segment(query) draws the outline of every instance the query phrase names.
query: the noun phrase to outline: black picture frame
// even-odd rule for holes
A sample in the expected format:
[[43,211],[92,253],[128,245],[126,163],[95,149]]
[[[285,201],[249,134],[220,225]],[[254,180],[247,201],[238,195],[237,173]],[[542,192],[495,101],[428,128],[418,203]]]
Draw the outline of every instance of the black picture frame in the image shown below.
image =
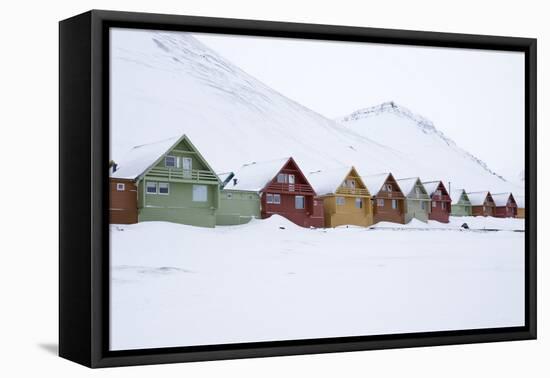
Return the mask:
[[[102,367],[320,353],[533,339],[537,335],[536,240],[536,182],[536,81],[537,39],[320,25],[123,12],[93,10],[62,21],[59,26],[59,220],[59,356],[90,367]],[[108,351],[109,323],[109,279],[108,190],[109,132],[109,68],[108,31],[109,27],[119,27],[294,38],[372,42],[377,43],[513,51],[525,52],[525,154],[526,206],[527,210],[525,246],[525,327],[519,327],[334,338],[168,348],[115,351]]]

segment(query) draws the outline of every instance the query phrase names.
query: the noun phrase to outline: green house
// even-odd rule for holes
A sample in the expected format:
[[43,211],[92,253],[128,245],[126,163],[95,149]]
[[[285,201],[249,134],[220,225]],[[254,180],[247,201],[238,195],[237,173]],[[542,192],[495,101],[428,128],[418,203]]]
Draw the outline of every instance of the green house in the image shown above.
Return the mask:
[[472,216],[472,205],[468,196],[464,189],[459,189],[457,190],[453,190],[451,194],[451,216]]
[[418,177],[413,177],[411,178],[405,178],[396,180],[403,193],[406,197],[405,216],[405,223],[409,223],[413,219],[417,219],[423,222],[427,222],[429,218],[430,206],[431,198],[421,181]]
[[238,225],[248,223],[251,219],[260,219],[260,196],[258,192],[245,190],[229,189],[233,182],[234,173],[229,173],[221,174],[218,176],[222,184],[222,189],[220,193],[220,204],[216,216],[216,225]]
[[[220,182],[217,176],[207,162],[186,135],[176,138],[172,138],[158,142],[134,147],[114,168],[111,174],[112,191],[119,187],[117,180],[121,182],[132,180],[135,186],[137,199],[131,207],[136,207],[138,222],[151,221],[164,221],[204,227],[214,227],[216,223],[216,213],[220,205]],[[125,203],[120,203],[111,207],[124,207]]]

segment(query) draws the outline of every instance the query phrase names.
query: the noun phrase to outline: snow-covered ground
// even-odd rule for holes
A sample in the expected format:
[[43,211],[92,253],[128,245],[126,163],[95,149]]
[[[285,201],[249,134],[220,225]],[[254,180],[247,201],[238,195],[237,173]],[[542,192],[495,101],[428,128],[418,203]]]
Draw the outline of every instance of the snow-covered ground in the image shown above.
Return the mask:
[[457,218],[445,225],[432,222],[405,225],[377,224],[390,229],[349,227],[333,229],[306,229],[298,227],[281,217],[274,216],[268,220],[254,221],[246,225],[221,227],[210,229],[160,222],[153,222],[111,227],[111,346],[113,350],[293,339],[517,326],[524,324],[524,233],[510,231],[488,232],[459,230],[465,220],[472,229],[493,228],[504,230],[523,229],[523,220],[480,218]]

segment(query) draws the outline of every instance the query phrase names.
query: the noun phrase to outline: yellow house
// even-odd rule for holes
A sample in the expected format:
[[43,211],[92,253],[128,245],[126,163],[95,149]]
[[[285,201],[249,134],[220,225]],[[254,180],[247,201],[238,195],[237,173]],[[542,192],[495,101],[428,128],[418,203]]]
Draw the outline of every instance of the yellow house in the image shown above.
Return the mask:
[[369,226],[373,224],[373,213],[370,193],[354,167],[345,167],[313,172],[309,174],[307,178],[320,198],[323,200],[324,210],[325,227],[334,227],[346,225]]

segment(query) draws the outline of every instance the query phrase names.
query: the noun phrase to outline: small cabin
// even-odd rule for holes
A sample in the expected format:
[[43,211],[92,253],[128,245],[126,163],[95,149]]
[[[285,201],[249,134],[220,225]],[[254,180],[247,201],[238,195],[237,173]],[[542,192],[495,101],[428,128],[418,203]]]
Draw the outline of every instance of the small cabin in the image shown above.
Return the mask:
[[244,165],[236,172],[226,189],[250,191],[258,193],[260,204],[260,217],[264,219],[276,214],[284,217],[296,224],[303,227],[324,227],[324,221],[323,200],[317,196],[315,191],[303,173],[294,159],[290,158],[278,159],[262,162],[254,162]]
[[111,186],[110,197],[110,215],[111,223],[131,223],[149,221],[163,221],[203,227],[214,227],[216,222],[216,212],[219,206],[219,195],[220,181],[208,163],[187,137],[184,135],[180,137],[171,138],[158,142],[136,146],[121,160],[113,168],[110,177]]
[[323,201],[325,227],[334,227],[346,225],[352,225],[368,227],[374,223],[371,199],[371,194],[354,167],[341,167],[308,173],[307,177],[317,194]]
[[469,197],[464,189],[459,189],[451,191],[451,216],[472,216],[472,206]]
[[517,214],[517,209],[518,207],[515,199],[512,193],[508,192],[504,193],[499,193],[491,194],[495,204],[495,217],[504,218],[515,218]]
[[389,222],[405,224],[405,197],[393,175],[390,173],[383,173],[374,175],[361,176],[363,181],[369,189],[372,197],[374,222]]
[[467,194],[472,206],[472,216],[495,216],[495,204],[492,197],[491,193],[488,191],[478,191],[476,192],[468,192]]
[[397,182],[403,193],[406,197],[405,202],[405,223],[409,223],[414,218],[423,222],[427,222],[429,218],[431,197],[428,194],[426,189],[418,177],[412,177],[410,178],[397,179]]
[[449,223],[449,216],[451,212],[451,198],[445,186],[442,181],[429,181],[423,183],[431,199],[429,218],[430,220],[434,220],[443,223]]

